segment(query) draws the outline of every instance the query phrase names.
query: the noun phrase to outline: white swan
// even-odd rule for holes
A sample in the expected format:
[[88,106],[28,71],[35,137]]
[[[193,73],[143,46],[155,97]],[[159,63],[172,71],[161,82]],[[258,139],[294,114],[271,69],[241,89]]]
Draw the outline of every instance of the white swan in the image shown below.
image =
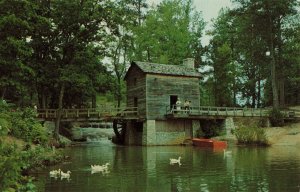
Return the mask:
[[61,180],[65,178],[68,180],[70,179],[70,175],[71,171],[70,172],[69,170],[65,173],[61,171],[60,176],[61,174]]
[[61,169],[57,169],[59,170],[53,170],[49,172],[51,178],[52,177],[56,177],[60,176],[61,172]]
[[224,158],[227,156],[231,156],[232,155],[232,151],[226,151],[226,149],[222,150],[224,151]]
[[178,159],[171,158],[170,161],[170,165],[173,164],[171,165],[178,163],[180,166],[181,164],[180,159],[181,161],[181,156],[179,156]]

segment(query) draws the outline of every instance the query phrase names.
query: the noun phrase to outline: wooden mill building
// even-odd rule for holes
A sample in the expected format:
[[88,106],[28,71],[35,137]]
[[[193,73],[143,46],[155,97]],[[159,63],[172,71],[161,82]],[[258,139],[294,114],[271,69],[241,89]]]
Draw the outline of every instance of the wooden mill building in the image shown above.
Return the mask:
[[191,107],[200,107],[200,97],[199,80],[201,77],[200,73],[195,70],[194,65],[194,59],[189,58],[189,59],[184,60],[182,65],[171,65],[133,61],[125,76],[127,87],[127,107],[137,107],[138,111],[139,119],[135,121],[131,121],[127,123],[125,134],[125,144],[130,145],[173,145],[180,144],[186,139],[191,139],[200,125],[199,121],[190,119],[186,119],[168,118],[167,113],[179,98],[183,106],[184,101],[187,100],[191,101]]

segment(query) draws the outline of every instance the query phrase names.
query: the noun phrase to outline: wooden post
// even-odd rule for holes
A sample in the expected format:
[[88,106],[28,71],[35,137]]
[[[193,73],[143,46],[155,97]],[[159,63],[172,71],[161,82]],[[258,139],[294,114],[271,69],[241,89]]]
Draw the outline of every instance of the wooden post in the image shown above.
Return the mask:
[[260,108],[260,117],[262,117],[262,108]]

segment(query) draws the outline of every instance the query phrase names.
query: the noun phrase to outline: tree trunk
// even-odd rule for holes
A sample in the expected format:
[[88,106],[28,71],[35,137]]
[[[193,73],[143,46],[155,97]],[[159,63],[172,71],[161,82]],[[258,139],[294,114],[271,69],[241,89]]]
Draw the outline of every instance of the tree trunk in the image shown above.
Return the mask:
[[59,98],[58,107],[56,119],[55,125],[55,129],[53,135],[54,139],[58,141],[59,143],[59,132],[61,117],[62,113],[63,99],[65,87],[65,83],[63,82],[61,86],[60,92],[59,94]]
[[4,100],[6,91],[7,89],[8,88],[4,87],[1,97],[2,100]]
[[271,78],[272,90],[273,108],[275,109],[279,108],[278,94],[276,76],[276,63],[275,59],[274,42],[274,33],[272,25],[273,22],[272,21],[269,5],[268,4],[268,9],[269,29],[269,38],[270,36],[269,44],[271,61],[270,65],[271,71]]
[[121,105],[121,77],[117,76],[117,107],[119,108]]
[[279,97],[279,103],[280,107],[284,107],[285,105],[285,74],[284,65],[282,61],[282,45],[283,39],[282,41],[281,24],[281,19],[279,18],[277,22],[278,38],[278,64],[279,68],[278,73],[278,79]]
[[284,80],[282,77],[279,81],[279,94],[280,106],[283,107],[285,106],[285,87]]
[[96,94],[93,94],[92,97],[92,108],[96,108]]
[[150,62],[151,62],[150,54],[150,50],[148,46],[147,49],[147,61]]
[[45,90],[43,87],[42,92],[42,108],[45,109],[46,109],[46,97]]
[[261,83],[260,76],[259,74],[258,86],[257,101],[257,108],[260,108],[261,106],[261,100],[260,102],[261,98]]

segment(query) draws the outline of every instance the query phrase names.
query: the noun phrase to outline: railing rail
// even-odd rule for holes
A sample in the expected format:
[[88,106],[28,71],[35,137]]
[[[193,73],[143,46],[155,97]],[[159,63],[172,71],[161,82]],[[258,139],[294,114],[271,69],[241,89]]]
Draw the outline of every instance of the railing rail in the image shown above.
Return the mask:
[[[178,115],[183,114],[191,116],[195,115],[200,116],[221,116],[230,117],[228,116],[235,117],[268,117],[270,113],[270,109],[268,108],[252,108],[230,107],[220,107],[210,106],[190,107],[178,106],[174,105],[172,106],[168,105],[167,107],[166,105],[166,114],[176,114]],[[281,113],[283,113],[284,117],[289,118],[293,118],[295,113],[291,110],[281,110]]]
[[[118,116],[122,117],[137,116],[138,114],[138,108],[136,107],[123,107],[119,108],[97,108],[77,109],[62,109],[61,117],[62,119],[75,118],[92,118],[111,117],[118,117]],[[58,110],[59,109],[39,109],[37,110],[38,116],[38,118],[49,119],[53,119],[57,118]]]

